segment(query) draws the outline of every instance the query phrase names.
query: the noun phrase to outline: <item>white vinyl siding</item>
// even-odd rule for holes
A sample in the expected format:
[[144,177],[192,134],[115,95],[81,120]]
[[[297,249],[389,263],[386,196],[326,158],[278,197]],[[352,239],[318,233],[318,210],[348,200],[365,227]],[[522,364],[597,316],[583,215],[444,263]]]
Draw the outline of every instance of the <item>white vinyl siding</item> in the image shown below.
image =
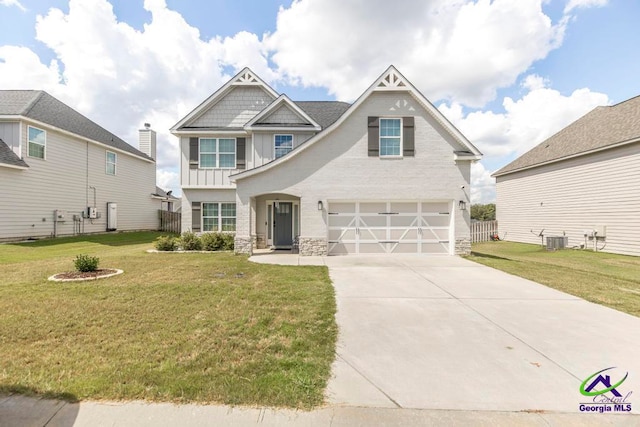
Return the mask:
[[379,122],[379,153],[380,157],[401,157],[402,153],[402,119],[398,118],[381,118]]
[[281,157],[285,155],[290,152],[293,148],[293,135],[287,135],[275,134],[274,137],[274,153],[276,159]]
[[[544,236],[567,236],[570,248],[585,245],[584,233],[600,226],[606,226],[606,240],[598,242],[598,251],[640,256],[640,198],[637,193],[640,180],[640,157],[639,144],[634,144],[524,171],[497,177],[497,215],[500,237],[510,241],[539,244],[544,241],[537,235],[543,230]],[[593,240],[586,238],[586,248],[593,251]]]
[[236,227],[236,207],[235,203],[211,202],[211,203],[202,203],[202,231],[206,232],[235,231]]
[[236,138],[199,138],[199,167],[204,169],[208,168],[231,169],[235,169],[236,165]]
[[111,175],[116,175],[117,155],[116,153],[108,151],[106,151],[106,174]]
[[28,156],[35,158],[45,159],[46,151],[46,131],[30,126],[28,126]]

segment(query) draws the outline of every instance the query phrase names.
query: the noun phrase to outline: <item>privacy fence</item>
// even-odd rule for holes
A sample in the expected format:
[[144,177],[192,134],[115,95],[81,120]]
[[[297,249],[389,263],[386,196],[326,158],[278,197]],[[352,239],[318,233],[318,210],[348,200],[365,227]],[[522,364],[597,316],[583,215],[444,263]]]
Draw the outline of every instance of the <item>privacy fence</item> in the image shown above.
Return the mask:
[[160,221],[160,231],[170,232],[175,233],[181,233],[181,212],[174,212],[159,210],[158,213]]
[[492,221],[480,221],[471,223],[471,238],[472,242],[482,242],[492,240],[492,236],[499,234],[498,233],[498,220]]

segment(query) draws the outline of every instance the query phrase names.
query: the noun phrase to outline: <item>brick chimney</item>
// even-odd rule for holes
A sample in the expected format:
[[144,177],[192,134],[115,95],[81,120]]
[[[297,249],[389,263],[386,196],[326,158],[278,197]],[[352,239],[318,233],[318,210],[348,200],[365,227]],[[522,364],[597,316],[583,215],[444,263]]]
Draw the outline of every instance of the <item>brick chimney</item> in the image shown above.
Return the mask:
[[155,160],[156,158],[156,132],[151,129],[151,125],[148,123],[144,123],[144,129],[139,129],[139,150],[146,154],[150,157]]

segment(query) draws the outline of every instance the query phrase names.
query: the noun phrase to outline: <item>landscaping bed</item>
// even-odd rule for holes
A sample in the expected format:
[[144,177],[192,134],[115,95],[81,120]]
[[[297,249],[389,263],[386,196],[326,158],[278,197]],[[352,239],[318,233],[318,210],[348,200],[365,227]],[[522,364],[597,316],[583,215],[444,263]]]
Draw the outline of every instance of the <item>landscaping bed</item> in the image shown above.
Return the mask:
[[569,249],[550,252],[538,245],[499,241],[472,244],[472,253],[467,259],[522,277],[529,279],[553,288],[636,316],[640,316],[640,257],[636,257],[584,250],[575,250]]
[[[77,399],[133,400],[214,403],[311,408],[323,403],[325,388],[334,358],[337,329],[335,322],[335,298],[326,267],[301,267],[261,265],[248,262],[247,258],[229,253],[195,253],[182,257],[161,257],[147,253],[159,233],[123,233],[42,241],[26,244],[0,245],[0,391]],[[102,264],[123,269],[126,274],[90,282],[47,282],[50,275],[67,270],[77,253],[99,255]]]

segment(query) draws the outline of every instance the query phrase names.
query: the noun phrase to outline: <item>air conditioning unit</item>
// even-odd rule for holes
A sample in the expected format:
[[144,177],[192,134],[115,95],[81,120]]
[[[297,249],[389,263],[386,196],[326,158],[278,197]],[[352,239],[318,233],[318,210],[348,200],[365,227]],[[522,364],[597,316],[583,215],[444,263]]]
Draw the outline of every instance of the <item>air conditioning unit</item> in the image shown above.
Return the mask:
[[546,249],[550,251],[555,250],[563,249],[568,247],[568,236],[546,236]]

